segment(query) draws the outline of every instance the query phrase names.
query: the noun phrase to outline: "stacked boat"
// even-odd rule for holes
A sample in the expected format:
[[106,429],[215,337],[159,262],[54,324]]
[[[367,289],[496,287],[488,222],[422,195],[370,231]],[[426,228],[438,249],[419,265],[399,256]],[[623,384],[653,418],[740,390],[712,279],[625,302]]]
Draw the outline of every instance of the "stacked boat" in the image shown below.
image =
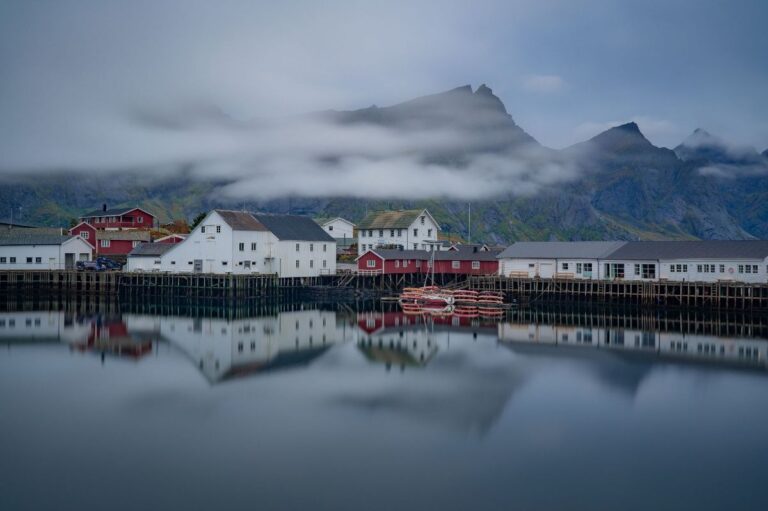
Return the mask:
[[442,289],[437,286],[405,287],[399,298],[399,302],[405,314],[417,314],[428,313],[434,315],[453,315],[461,317],[470,317],[487,316],[491,317],[503,315],[504,305],[504,293],[495,291],[455,290]]

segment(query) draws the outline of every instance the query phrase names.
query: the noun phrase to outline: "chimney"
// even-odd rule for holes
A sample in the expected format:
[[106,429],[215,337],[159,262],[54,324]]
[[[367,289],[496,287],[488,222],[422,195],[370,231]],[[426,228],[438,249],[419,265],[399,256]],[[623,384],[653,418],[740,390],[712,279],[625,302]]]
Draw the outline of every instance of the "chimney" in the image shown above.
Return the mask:
[[475,246],[473,248],[473,253],[477,253],[478,252],[478,248],[479,247]]
[[102,205],[102,211],[105,212],[107,211],[107,205],[108,204],[104,203]]

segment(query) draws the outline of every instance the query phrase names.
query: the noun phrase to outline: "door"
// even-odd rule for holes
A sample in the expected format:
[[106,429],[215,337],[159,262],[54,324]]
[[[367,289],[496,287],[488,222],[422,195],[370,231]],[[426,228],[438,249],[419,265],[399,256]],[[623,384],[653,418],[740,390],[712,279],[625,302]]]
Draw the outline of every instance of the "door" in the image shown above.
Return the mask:
[[194,273],[202,273],[203,269],[203,260],[199,259],[195,259],[194,262],[193,269]]
[[75,265],[75,254],[73,253],[65,253],[65,268],[66,270],[70,270],[74,269]]

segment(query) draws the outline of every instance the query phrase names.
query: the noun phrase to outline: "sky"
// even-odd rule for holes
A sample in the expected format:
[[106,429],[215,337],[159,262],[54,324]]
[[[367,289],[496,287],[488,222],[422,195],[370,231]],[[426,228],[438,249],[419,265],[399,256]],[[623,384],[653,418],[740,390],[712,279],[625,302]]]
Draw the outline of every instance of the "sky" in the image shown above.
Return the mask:
[[467,84],[487,84],[499,96],[517,123],[546,147],[563,148],[618,124],[634,120],[654,144],[673,148],[698,126],[737,144],[749,144],[762,151],[768,146],[768,3],[763,0],[648,0],[642,1],[554,0],[358,2],[350,1],[259,1],[133,0],[129,2],[58,0],[54,1],[0,0],[0,172],[13,170],[157,164],[243,151],[244,141],[227,133],[147,133],[131,122],[131,113],[188,110],[222,111],[235,119],[288,118],[310,111],[384,106]]

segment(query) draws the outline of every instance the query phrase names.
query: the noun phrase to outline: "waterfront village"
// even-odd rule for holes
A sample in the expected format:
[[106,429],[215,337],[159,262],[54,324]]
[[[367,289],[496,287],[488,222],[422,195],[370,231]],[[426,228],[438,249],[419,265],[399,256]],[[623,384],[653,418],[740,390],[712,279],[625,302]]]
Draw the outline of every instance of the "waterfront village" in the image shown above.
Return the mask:
[[161,225],[154,214],[140,207],[108,208],[106,204],[99,209],[83,214],[71,228],[38,227],[11,222],[0,222],[0,270],[92,270],[119,269],[126,272],[185,274],[272,274],[284,279],[343,274],[366,276],[423,274],[495,276],[513,279],[624,281],[734,282],[752,284],[768,283],[768,240],[625,241],[522,241],[503,247],[480,243],[471,243],[444,235],[439,222],[425,209],[370,212],[356,222],[342,218],[313,219],[307,216],[256,213],[218,209],[210,211],[189,229],[184,221]]

